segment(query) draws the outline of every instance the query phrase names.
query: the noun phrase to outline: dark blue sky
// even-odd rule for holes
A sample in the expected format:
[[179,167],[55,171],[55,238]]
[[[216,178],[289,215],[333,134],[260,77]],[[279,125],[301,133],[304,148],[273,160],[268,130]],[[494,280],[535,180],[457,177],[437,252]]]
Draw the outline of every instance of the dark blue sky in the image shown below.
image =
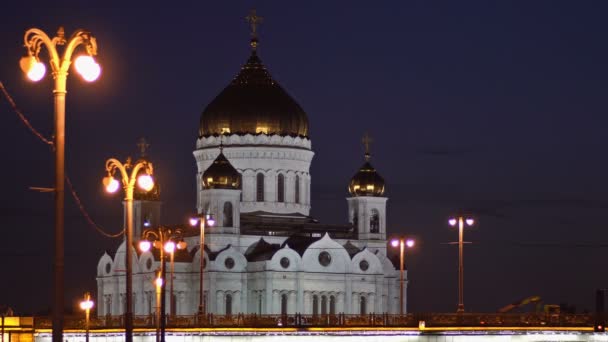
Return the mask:
[[[454,311],[457,304],[457,248],[446,244],[458,236],[445,222],[451,213],[463,207],[475,211],[480,225],[466,232],[465,267],[465,309],[491,312],[515,300],[532,295],[541,296],[546,303],[569,303],[592,310],[594,289],[607,287],[608,233],[606,229],[608,157],[605,152],[608,75],[607,21],[608,3],[597,1],[440,2],[436,1],[373,3],[349,1],[307,3],[239,1],[199,4],[177,1],[154,7],[143,1],[131,5],[84,3],[29,2],[5,4],[0,15],[0,78],[33,125],[50,137],[53,118],[50,76],[36,85],[25,80],[18,66],[25,29],[36,26],[51,34],[62,24],[68,34],[81,27],[91,30],[98,40],[102,76],[97,83],[86,84],[76,75],[69,76],[67,106],[67,171],[92,217],[109,231],[120,231],[122,211],[119,197],[109,198],[100,191],[105,159],[136,154],[136,139],[145,135],[152,145],[150,151],[163,192],[163,223],[180,223],[195,208],[195,164],[193,154],[201,111],[228,83],[248,57],[249,28],[243,19],[252,6],[266,19],[260,30],[260,56],[272,74],[308,113],[315,157],[312,165],[313,215],[326,223],[346,222],[346,185],[363,161],[361,137],[366,130],[374,137],[372,163],[387,181],[389,232],[415,235],[420,243],[407,257],[411,280],[408,292],[411,311]],[[2,229],[0,301],[23,313],[49,307],[52,281],[53,195],[30,192],[28,186],[52,186],[54,165],[51,151],[25,129],[4,98],[0,98],[3,194],[0,199]],[[66,195],[66,301],[72,303],[86,290],[95,290],[95,265],[105,249],[114,250],[119,241],[105,238],[86,224],[70,197]]]

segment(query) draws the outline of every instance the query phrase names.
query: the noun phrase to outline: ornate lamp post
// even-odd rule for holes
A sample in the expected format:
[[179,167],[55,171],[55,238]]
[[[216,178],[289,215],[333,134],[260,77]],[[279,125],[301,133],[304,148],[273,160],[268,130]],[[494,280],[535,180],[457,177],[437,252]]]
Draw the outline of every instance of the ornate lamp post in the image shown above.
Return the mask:
[[162,271],[159,271],[155,280],[156,296],[156,314],[155,318],[156,324],[156,342],[160,342],[160,327],[161,313],[160,315],[161,309],[161,292],[163,285]]
[[391,246],[395,248],[400,247],[400,315],[404,315],[404,304],[403,306],[404,298],[404,263],[405,247],[412,248],[416,242],[412,239],[407,239],[404,237],[399,237],[391,240]]
[[[152,190],[154,186],[154,182],[151,176],[153,173],[152,163],[145,160],[139,160],[133,165],[129,157],[124,164],[113,158],[106,160],[106,170],[108,175],[102,180],[107,192],[112,193],[116,192],[120,186],[119,182],[112,176],[119,170],[125,195],[125,200],[127,209],[125,237],[126,237],[126,301],[125,324],[125,342],[132,342],[133,338],[133,319],[132,288],[132,260],[133,210],[133,197],[135,182],[141,188],[146,191]],[[130,169],[131,173],[127,173]],[[140,174],[140,171],[145,171]]]
[[86,292],[84,296],[84,300],[80,302],[80,308],[85,311],[85,327],[86,333],[85,342],[89,342],[89,329],[90,311],[94,305],[94,303],[91,299],[90,293]]
[[458,225],[459,235],[458,245],[459,247],[459,256],[458,279],[459,285],[458,300],[458,304],[457,313],[464,313],[463,294],[464,289],[463,278],[463,232],[465,224],[468,226],[471,226],[475,223],[473,218],[466,218],[463,216],[456,216],[458,217],[450,218],[448,222],[452,226]]
[[[97,53],[96,39],[87,30],[77,30],[68,41],[65,37],[64,29],[60,26],[55,37],[51,39],[42,30],[35,28],[27,30],[24,36],[24,41],[28,56],[21,58],[20,67],[30,80],[35,81],[42,79],[46,71],[45,65],[40,62],[39,54],[42,46],[46,46],[50,60],[50,64],[55,82],[53,91],[54,97],[54,118],[55,180],[55,244],[54,267],[54,290],[52,336],[52,342],[62,342],[64,293],[64,182],[65,160],[65,112],[66,80],[74,51],[79,45],[84,45],[87,55],[78,57],[75,63],[76,71],[81,74],[86,81],[93,81],[99,76],[101,69],[93,58]],[[61,58],[57,50],[57,46],[66,46]]]
[[160,276],[157,280],[157,290],[160,290],[160,298],[156,298],[160,300],[160,342],[165,342],[166,311],[165,308],[165,289],[164,291],[166,275],[165,253],[174,253],[175,249],[184,249],[188,246],[184,240],[183,242],[183,231],[179,228],[159,227],[155,230],[153,229],[145,230],[142,234],[142,240],[140,240],[139,247],[142,252],[148,251],[153,247],[159,249],[161,264]]
[[201,318],[206,312],[204,297],[204,260],[205,262],[204,255],[205,229],[205,221],[210,226],[214,226],[215,221],[211,215],[202,214],[197,216],[190,219],[190,223],[193,227],[199,224],[200,228],[200,258],[199,281],[199,304],[198,313]]

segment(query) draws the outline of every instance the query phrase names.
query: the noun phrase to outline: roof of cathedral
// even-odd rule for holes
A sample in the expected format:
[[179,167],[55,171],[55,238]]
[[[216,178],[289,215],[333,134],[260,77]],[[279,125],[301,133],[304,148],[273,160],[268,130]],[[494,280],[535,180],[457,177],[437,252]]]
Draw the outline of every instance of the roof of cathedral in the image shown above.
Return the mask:
[[240,219],[241,226],[240,229],[242,235],[254,235],[263,236],[267,235],[278,236],[291,236],[295,234],[306,237],[319,237],[326,232],[329,232],[332,238],[340,238],[345,239],[352,238],[356,238],[357,234],[352,224],[343,225],[331,224],[322,224],[310,216],[306,216],[298,213],[288,214],[277,214],[258,211],[259,212],[242,213]]
[[245,253],[246,260],[250,262],[270,260],[272,257],[281,247],[279,244],[271,244],[267,242],[261,237],[260,240],[248,247]]
[[224,155],[222,146],[220,146],[220,153],[210,166],[203,172],[202,179],[205,189],[233,189],[235,190],[240,188],[240,173],[235,169]]
[[287,245],[292,249],[296,251],[301,257],[308,247],[315,242],[321,239],[321,237],[310,237],[298,235],[293,235],[286,239],[280,247],[284,247]]
[[355,255],[359,253],[362,250],[360,249],[349,241],[347,241],[347,243],[343,245],[343,246],[351,258]]
[[256,49],[258,42],[257,37],[252,42],[252,51],[250,57],[230,84],[211,101],[204,110],[201,116],[199,130],[199,137],[229,133],[230,134],[273,134],[297,136],[308,136],[308,119],[306,114],[300,106],[271,76],[257,54]]

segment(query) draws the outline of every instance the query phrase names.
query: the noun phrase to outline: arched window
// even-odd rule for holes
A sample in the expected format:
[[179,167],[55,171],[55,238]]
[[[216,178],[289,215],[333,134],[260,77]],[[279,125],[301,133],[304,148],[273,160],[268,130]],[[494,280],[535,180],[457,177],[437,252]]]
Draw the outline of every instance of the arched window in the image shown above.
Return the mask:
[[378,211],[375,209],[373,209],[371,213],[370,220],[370,232],[373,233],[378,233],[379,231],[379,226],[380,220]]
[[280,202],[284,202],[285,200],[285,181],[284,176],[283,174],[279,174],[277,178],[277,201]]
[[264,176],[261,172],[257,174],[256,191],[256,201],[261,202],[265,201],[264,200]]
[[333,296],[330,296],[329,305],[329,314],[331,315],[335,315],[336,311],[336,303],[335,296],[331,295]]
[[288,295],[286,294],[282,294],[281,297],[281,315],[287,315],[288,299]]
[[226,202],[224,203],[223,214],[223,226],[226,227],[232,227],[233,225],[233,207],[231,202]]
[[227,315],[231,315],[232,313],[232,295],[230,294],[226,294],[225,299],[225,314]]
[[312,302],[312,311],[313,316],[314,316],[318,315],[319,311],[318,309],[319,303],[318,297],[317,295],[313,295]]
[[322,296],[321,299],[321,313],[322,315],[326,315],[327,313],[327,298],[326,296]]
[[360,299],[360,315],[366,315],[367,312],[366,307],[366,298],[363,296],[361,296]]
[[295,180],[295,185],[294,183],[295,191],[295,203],[300,203],[300,180],[299,175],[296,175]]

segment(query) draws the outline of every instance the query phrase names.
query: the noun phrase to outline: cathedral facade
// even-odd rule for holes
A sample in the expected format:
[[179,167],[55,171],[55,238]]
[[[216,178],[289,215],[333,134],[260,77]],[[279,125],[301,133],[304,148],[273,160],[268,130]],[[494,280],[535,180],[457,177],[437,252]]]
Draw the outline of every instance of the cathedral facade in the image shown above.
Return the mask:
[[[205,312],[222,315],[238,314],[338,314],[399,313],[400,297],[399,271],[387,257],[386,204],[384,181],[369,162],[370,156],[366,150],[364,165],[355,173],[349,185],[347,224],[321,224],[309,215],[311,207],[311,181],[310,166],[314,155],[308,129],[307,114],[270,75],[257,54],[258,39],[254,34],[251,42],[251,55],[235,78],[204,110],[201,117],[194,155],[197,167],[196,180],[198,212],[213,217],[216,225],[205,227],[204,248],[200,248],[201,235],[199,227],[174,226],[173,230],[180,232],[179,240],[186,242],[186,248],[172,255],[171,271],[166,271],[165,301],[168,313],[176,315],[193,315],[199,312],[201,274],[203,278],[203,297]],[[125,309],[125,243],[112,255],[105,253],[99,261],[97,269],[97,312],[99,316],[124,314]],[[159,250],[155,249],[143,252],[132,246],[134,315],[153,315],[157,305],[154,280],[161,263]],[[136,193],[134,203],[134,241],[142,239],[147,229],[154,229],[160,225],[159,191],[157,187],[151,194]],[[201,252],[204,260],[201,268]]]

